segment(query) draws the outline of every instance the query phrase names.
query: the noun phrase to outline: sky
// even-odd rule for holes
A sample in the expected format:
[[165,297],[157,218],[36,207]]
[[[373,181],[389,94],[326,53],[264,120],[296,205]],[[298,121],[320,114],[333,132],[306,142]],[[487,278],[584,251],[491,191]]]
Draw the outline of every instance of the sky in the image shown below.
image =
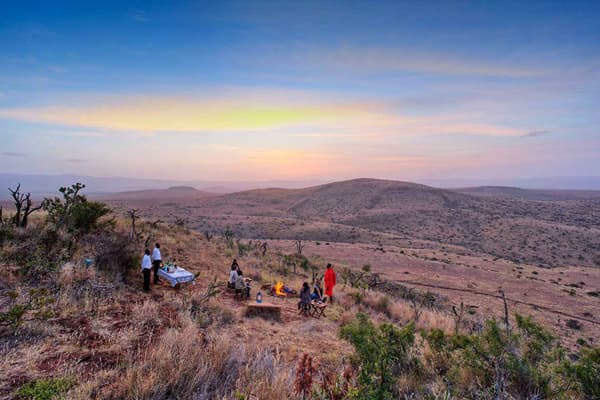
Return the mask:
[[3,3],[0,19],[0,172],[28,174],[77,174],[189,180],[330,180],[370,177],[405,180],[510,178],[600,175],[600,2],[506,1],[441,2],[367,1],[111,2],[12,2]]

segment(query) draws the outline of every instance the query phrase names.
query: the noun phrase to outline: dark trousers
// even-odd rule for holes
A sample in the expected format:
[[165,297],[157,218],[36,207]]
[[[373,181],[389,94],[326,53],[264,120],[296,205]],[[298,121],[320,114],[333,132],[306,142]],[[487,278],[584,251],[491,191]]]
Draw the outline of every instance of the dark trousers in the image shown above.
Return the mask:
[[158,271],[160,267],[161,261],[162,260],[154,260],[153,262],[154,280],[154,284],[155,284],[159,283],[160,279],[159,281]]
[[151,270],[149,269],[144,269],[142,270],[143,274],[143,282],[144,280],[143,287],[144,291],[149,291],[150,289],[150,280]]
[[249,298],[250,296],[250,288],[251,287],[247,286],[241,289],[236,289],[236,295],[240,295],[238,296]]

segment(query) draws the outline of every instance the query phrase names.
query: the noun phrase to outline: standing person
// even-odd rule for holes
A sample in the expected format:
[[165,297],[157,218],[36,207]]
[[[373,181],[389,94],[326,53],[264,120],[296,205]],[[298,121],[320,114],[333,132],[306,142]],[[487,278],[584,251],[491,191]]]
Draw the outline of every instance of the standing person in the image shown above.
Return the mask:
[[141,268],[142,266],[143,280],[143,290],[147,292],[148,291],[150,290],[150,277],[151,273],[152,265],[150,254],[151,254],[149,249],[145,249],[144,255],[142,261]]
[[333,303],[333,290],[336,283],[336,275],[331,264],[329,263],[328,263],[324,277],[325,289],[325,294],[329,297],[331,302]]
[[229,288],[234,289],[235,289],[236,284],[238,276],[237,267],[234,267],[232,264],[232,268],[230,272],[229,283],[228,281]]
[[154,249],[152,253],[152,257],[154,276],[154,284],[156,284],[160,283],[158,273],[162,260],[160,249],[160,244],[156,243]]

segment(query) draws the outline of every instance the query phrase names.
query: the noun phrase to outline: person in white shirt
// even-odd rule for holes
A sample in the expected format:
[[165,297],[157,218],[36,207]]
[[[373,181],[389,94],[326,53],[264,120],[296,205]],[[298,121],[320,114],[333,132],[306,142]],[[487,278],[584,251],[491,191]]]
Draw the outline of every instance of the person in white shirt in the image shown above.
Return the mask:
[[152,265],[150,254],[151,254],[149,249],[146,249],[143,256],[142,261],[141,268],[142,266],[143,280],[144,280],[143,287],[144,291],[149,291],[150,289],[150,277],[151,273]]
[[152,253],[152,258],[154,274],[154,284],[156,284],[160,283],[158,273],[162,260],[160,249],[160,244],[156,243],[154,249]]
[[238,276],[237,269],[232,269],[230,273],[229,283],[229,287],[233,289],[235,288],[236,283]]

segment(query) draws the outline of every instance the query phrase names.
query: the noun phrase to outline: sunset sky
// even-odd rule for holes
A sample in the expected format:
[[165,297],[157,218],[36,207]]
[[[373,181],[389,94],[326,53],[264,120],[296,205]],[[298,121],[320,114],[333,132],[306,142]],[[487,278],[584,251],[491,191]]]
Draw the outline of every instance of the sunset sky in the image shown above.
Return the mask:
[[385,178],[411,180],[426,178],[495,178],[600,175],[600,2],[399,2],[310,1],[170,2],[21,2],[3,2],[0,17],[0,173],[58,173],[174,179],[227,180]]

